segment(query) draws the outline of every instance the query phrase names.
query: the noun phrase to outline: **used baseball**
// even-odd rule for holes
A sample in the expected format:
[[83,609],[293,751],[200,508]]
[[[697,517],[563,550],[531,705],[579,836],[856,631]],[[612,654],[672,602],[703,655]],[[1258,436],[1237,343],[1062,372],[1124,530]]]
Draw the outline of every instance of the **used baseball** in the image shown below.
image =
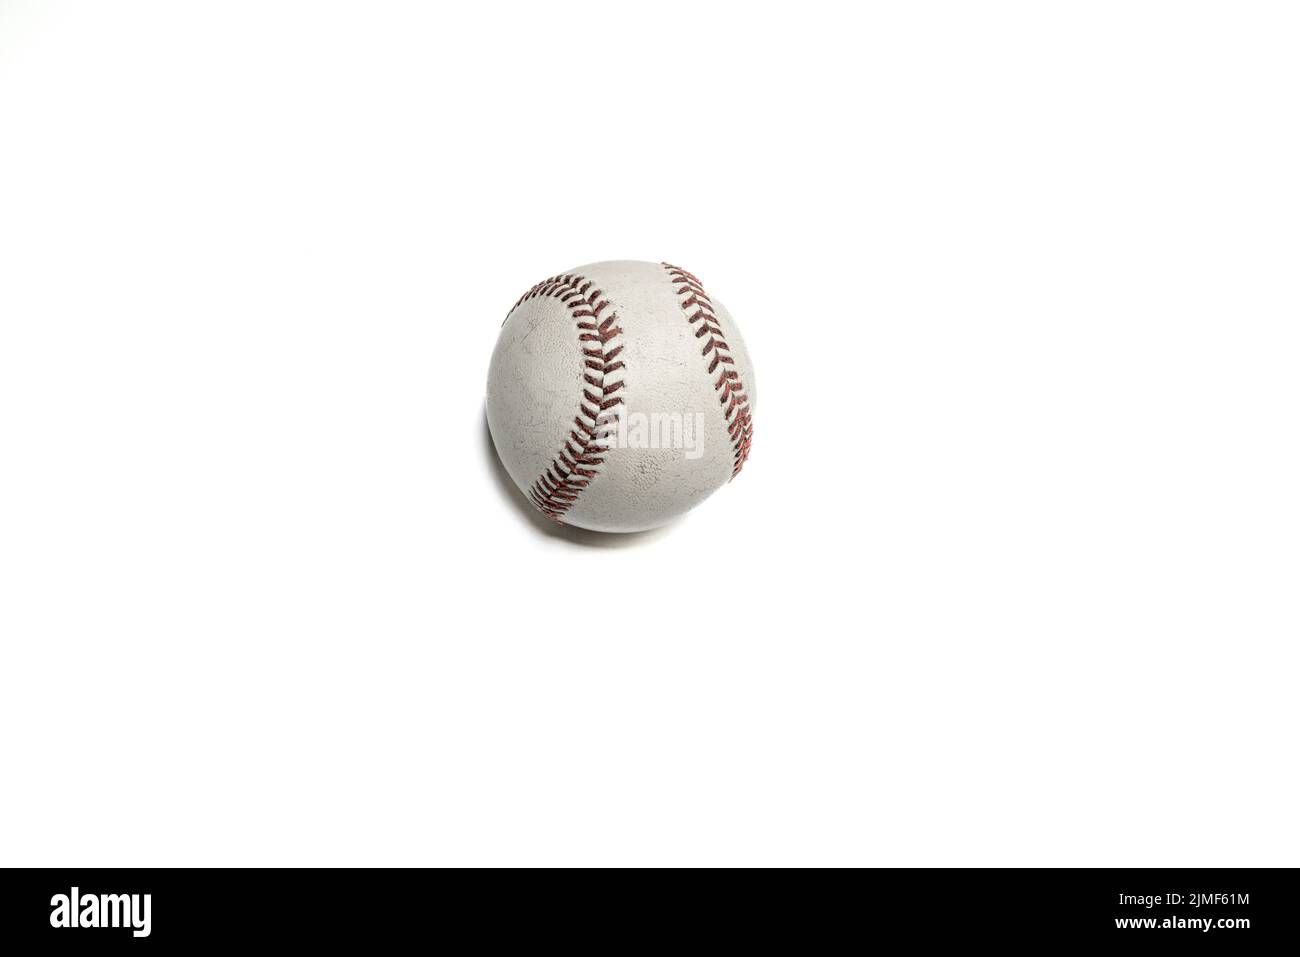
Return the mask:
[[537,283],[516,302],[503,323],[489,371],[486,410],[491,435],[506,471],[535,507],[553,520],[596,531],[629,532],[656,527],[690,510],[741,471],[751,448],[755,396],[752,366],[735,321],[693,274],[669,264],[616,260],[583,266]]

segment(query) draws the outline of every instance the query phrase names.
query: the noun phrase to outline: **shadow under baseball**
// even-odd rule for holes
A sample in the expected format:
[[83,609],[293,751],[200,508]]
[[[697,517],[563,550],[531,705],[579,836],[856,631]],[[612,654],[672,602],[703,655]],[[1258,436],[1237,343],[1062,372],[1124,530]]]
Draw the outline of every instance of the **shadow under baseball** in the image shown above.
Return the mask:
[[579,528],[550,520],[540,513],[516,486],[497,455],[488,424],[485,406],[481,413],[482,431],[482,450],[495,486],[500,494],[537,534],[580,546],[600,548],[618,548],[633,547],[651,542],[667,534],[681,519],[675,520],[663,526],[639,532],[617,533],[598,532]]

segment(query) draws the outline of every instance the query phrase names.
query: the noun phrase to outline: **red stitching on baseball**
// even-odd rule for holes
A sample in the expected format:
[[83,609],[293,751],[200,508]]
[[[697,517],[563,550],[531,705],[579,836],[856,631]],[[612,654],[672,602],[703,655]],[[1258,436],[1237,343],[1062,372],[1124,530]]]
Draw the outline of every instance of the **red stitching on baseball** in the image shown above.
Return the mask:
[[535,285],[517,301],[511,312],[525,301],[541,297],[560,299],[575,319],[583,365],[581,397],[574,426],[550,465],[529,489],[528,496],[539,510],[556,522],[573,505],[581,492],[599,473],[595,466],[602,464],[609,448],[599,442],[605,428],[617,419],[606,411],[624,402],[617,394],[624,388],[624,380],[605,384],[606,374],[625,368],[623,362],[614,360],[624,350],[621,345],[609,345],[623,331],[617,324],[617,313],[612,311],[602,319],[600,314],[611,305],[591,281],[577,275],[562,275],[549,278]]
[[734,361],[710,300],[698,278],[679,267],[662,262],[676,288],[680,305],[689,323],[699,325],[695,332],[696,338],[708,337],[702,348],[702,355],[709,357],[708,372],[711,376],[716,372],[720,373],[714,386],[722,406],[733,448],[733,478],[739,473],[749,454],[752,442],[753,425],[744,386],[736,370],[726,366],[734,366]]

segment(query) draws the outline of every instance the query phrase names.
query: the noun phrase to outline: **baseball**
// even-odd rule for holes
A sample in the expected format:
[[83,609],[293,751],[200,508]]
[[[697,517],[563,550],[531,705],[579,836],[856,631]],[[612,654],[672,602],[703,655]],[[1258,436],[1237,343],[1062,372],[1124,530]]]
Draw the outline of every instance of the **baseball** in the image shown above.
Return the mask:
[[604,532],[632,532],[660,526],[696,506],[740,472],[751,450],[755,388],[752,366],[741,335],[731,315],[691,272],[665,263],[614,261],[581,266],[536,284],[518,299],[503,323],[489,369],[486,407],[489,429],[505,470],[535,508],[552,520]]

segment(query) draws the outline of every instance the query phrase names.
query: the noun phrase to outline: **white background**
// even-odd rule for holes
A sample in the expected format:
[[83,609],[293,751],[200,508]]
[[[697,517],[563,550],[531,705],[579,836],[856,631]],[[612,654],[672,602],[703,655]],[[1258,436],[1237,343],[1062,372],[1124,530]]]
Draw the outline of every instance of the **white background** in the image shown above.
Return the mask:
[[[262,4],[32,4],[0,1],[0,859],[14,865],[429,864],[1294,865],[1298,862],[1297,664],[1300,161],[1298,23],[1286,4]],[[519,293],[546,274],[607,258],[668,259],[697,272],[744,328],[759,379],[754,452],[741,477],[672,528],[628,539],[546,532],[498,472],[482,419],[484,376],[499,324]]]

